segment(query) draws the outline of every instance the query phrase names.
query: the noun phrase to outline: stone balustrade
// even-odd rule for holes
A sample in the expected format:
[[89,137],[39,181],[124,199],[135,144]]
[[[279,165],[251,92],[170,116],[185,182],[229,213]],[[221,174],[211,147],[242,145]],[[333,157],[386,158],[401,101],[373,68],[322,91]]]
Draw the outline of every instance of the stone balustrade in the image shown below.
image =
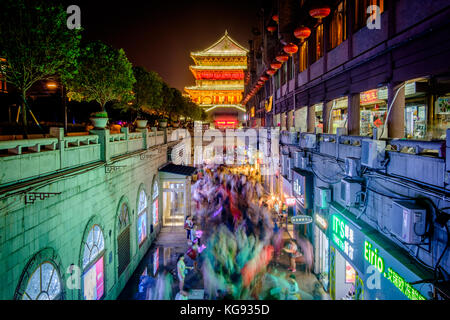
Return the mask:
[[166,131],[139,129],[135,132],[129,132],[129,128],[121,128],[121,132],[112,134],[108,129],[91,130],[88,134],[84,134],[65,136],[62,128],[51,128],[49,138],[29,139],[0,141],[0,187],[64,170],[79,167],[101,161],[108,162],[117,157],[165,144],[167,140]]

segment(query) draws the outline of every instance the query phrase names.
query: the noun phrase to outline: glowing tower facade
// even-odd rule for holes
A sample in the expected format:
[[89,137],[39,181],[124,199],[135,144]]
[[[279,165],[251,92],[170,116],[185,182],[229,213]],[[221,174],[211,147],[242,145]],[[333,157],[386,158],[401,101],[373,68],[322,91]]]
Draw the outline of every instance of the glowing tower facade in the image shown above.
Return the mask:
[[190,56],[194,61],[195,65],[189,67],[195,78],[196,86],[185,87],[185,90],[191,99],[205,110],[208,114],[212,114],[217,126],[225,126],[232,127],[232,121],[236,125],[238,121],[243,121],[243,116],[245,113],[245,108],[240,104],[243,97],[245,73],[247,69],[247,58],[248,50],[240,45],[230,37],[225,30],[225,34],[216,42],[208,48],[202,51],[196,52],[191,52]]

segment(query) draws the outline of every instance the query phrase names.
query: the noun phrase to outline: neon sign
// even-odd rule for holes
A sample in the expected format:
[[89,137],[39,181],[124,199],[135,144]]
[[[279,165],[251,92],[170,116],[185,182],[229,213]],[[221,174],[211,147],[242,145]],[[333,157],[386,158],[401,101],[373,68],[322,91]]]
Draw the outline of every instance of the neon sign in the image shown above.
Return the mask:
[[353,249],[354,239],[354,232],[345,221],[341,219],[338,216],[334,215],[332,217],[332,239],[335,244],[353,261],[354,247]]
[[315,220],[318,225],[324,230],[326,230],[328,228],[328,224],[325,218],[324,218],[320,215],[316,213],[315,216]]
[[416,289],[395,271],[389,267],[387,268],[387,272],[385,272],[385,267],[386,265],[384,259],[378,253],[378,248],[373,249],[372,245],[369,241],[365,241],[364,246],[364,257],[371,265],[375,266],[382,275],[387,279],[410,300],[427,300],[420,293],[417,289]]

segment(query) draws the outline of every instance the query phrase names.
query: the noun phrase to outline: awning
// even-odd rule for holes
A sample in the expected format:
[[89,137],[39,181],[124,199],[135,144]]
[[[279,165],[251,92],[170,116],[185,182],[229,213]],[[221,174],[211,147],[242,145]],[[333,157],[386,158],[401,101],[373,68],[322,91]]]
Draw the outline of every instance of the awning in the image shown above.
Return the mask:
[[193,175],[197,168],[189,166],[180,165],[176,165],[172,163],[170,163],[160,168],[159,171],[162,172],[174,174],[179,175],[189,176]]

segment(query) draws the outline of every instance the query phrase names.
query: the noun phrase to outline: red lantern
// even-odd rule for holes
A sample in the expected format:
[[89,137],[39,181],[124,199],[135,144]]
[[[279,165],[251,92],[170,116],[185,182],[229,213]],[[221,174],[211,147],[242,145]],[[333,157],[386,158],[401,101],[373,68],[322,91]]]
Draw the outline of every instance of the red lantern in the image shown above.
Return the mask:
[[276,69],[276,70],[281,68],[282,67],[282,63],[276,62],[278,63],[273,63],[270,65],[272,69]]
[[294,33],[295,37],[302,40],[303,41],[310,36],[311,32],[311,31],[308,27],[302,26],[295,29]]
[[323,18],[327,17],[330,14],[331,10],[329,7],[320,7],[322,8],[311,9],[309,12],[310,16],[319,20],[319,23],[321,23]]
[[268,26],[267,29],[271,34],[275,31],[276,31],[277,27],[276,29],[276,26]]
[[259,85],[263,85],[264,83],[264,81],[260,80],[257,82]]
[[276,73],[276,70],[274,69],[270,69],[266,71],[266,73],[272,76]]
[[278,14],[276,14],[272,16],[272,20],[278,23],[279,22],[279,18]]
[[289,60],[289,56],[285,54],[280,54],[282,55],[278,55],[275,59],[280,62],[283,63],[283,62],[287,62]]
[[298,46],[293,43],[288,43],[290,44],[285,45],[283,49],[286,53],[290,55],[295,54],[298,50]]
[[265,81],[269,80],[269,77],[265,75],[262,75],[261,78],[264,82]]

